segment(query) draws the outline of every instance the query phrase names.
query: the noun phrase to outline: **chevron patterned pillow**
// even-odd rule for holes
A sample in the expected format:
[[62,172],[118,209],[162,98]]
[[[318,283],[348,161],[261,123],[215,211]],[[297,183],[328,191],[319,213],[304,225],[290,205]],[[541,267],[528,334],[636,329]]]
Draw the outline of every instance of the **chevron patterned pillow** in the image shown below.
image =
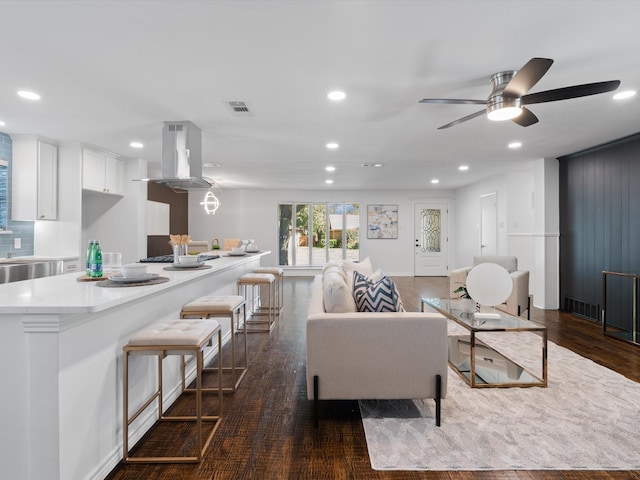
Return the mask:
[[354,270],[353,275],[353,294],[358,312],[398,312],[405,311],[395,284],[391,278],[384,276],[377,281],[372,281],[364,275]]

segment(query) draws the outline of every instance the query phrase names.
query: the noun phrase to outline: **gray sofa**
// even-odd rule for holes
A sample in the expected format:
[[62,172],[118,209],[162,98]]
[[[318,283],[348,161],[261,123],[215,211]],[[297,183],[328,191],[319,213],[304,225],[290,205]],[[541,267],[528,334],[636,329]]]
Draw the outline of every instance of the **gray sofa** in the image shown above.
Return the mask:
[[436,405],[436,424],[440,425],[440,400],[446,397],[447,385],[448,352],[447,321],[444,316],[437,313],[405,312],[379,313],[360,312],[326,313],[323,300],[323,275],[318,275],[314,280],[306,327],[307,339],[307,397],[314,400],[314,424],[318,425],[318,400],[388,399],[415,399],[434,398]]

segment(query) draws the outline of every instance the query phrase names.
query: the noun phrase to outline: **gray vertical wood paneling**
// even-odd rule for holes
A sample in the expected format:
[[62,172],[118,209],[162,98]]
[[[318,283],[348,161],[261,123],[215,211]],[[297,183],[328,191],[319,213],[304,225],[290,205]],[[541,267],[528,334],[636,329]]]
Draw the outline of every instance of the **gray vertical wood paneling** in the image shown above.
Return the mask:
[[[561,308],[584,314],[580,309],[585,305],[602,305],[602,270],[640,273],[640,133],[606,145],[560,158],[560,284]],[[622,280],[613,280],[607,298],[611,314],[620,317],[620,326],[626,327],[631,310],[630,289]]]

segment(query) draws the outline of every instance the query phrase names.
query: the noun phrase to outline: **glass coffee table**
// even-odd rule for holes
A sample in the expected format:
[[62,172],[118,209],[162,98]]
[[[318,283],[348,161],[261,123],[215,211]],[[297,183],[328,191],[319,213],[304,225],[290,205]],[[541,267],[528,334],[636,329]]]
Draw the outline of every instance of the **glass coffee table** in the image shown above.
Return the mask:
[[[547,331],[545,327],[525,319],[513,316],[497,310],[495,318],[476,318],[474,314],[475,304],[471,299],[421,298],[422,312],[426,307],[438,311],[468,331],[467,335],[449,335],[449,365],[460,375],[463,380],[473,388],[502,387],[520,387],[547,386]],[[526,368],[514,358],[520,345],[508,345],[510,353],[500,350],[495,344],[489,345],[483,340],[479,339],[478,334],[493,333],[503,333],[530,332],[525,340],[529,343],[539,340],[541,344],[540,354],[541,368],[539,373],[533,373],[531,368]],[[501,334],[502,343],[510,341]],[[522,341],[522,337],[517,337],[516,342]],[[528,345],[536,350],[536,346]]]

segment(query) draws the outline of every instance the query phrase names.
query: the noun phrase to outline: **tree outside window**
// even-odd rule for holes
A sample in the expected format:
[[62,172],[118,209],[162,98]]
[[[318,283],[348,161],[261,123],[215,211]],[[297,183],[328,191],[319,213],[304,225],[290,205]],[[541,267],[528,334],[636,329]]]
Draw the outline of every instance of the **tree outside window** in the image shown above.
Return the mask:
[[[338,260],[346,258],[356,261],[359,257],[359,205],[354,203],[288,203],[279,205],[279,264],[291,266],[321,266],[329,260]],[[295,221],[291,216],[295,210]]]

